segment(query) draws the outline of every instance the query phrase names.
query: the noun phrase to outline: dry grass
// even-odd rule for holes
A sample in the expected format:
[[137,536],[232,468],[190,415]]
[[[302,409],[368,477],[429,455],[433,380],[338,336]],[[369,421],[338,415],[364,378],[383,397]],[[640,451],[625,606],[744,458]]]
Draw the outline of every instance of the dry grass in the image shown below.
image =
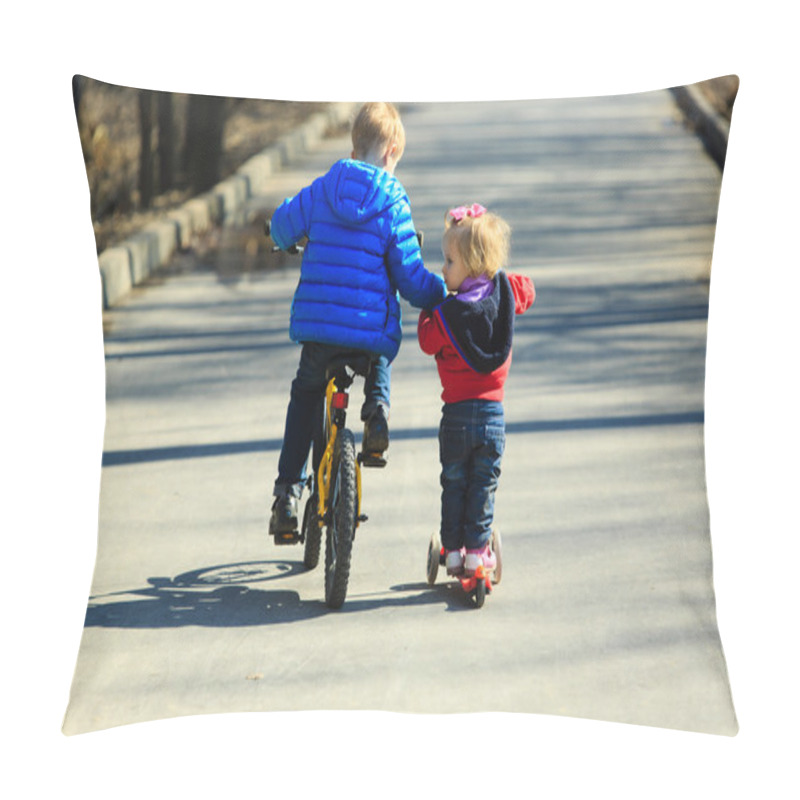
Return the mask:
[[[139,90],[87,80],[83,86],[78,117],[78,125],[91,197],[91,213],[98,252],[120,241],[166,210],[179,206],[190,197],[188,176],[179,174],[176,187],[157,195],[149,208],[143,208],[140,202],[138,186],[139,157],[141,144],[138,105]],[[313,114],[327,107],[327,103],[308,103],[232,98],[227,101],[227,114],[223,139],[222,178],[229,176],[248,159],[268,147]],[[181,142],[186,124],[187,95],[173,94],[173,101],[177,137]]]

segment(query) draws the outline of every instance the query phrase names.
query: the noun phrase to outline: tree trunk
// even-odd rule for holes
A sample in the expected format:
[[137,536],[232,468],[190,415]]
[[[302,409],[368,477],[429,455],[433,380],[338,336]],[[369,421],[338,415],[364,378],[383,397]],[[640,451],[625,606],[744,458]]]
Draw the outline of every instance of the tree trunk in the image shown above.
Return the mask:
[[154,192],[154,164],[152,142],[153,120],[153,94],[149,91],[140,91],[138,94],[140,126],[139,190],[141,209],[148,209],[152,203]]
[[175,188],[175,130],[173,110],[173,95],[168,92],[158,92],[157,97],[158,119],[158,152],[159,174],[159,192],[163,193]]
[[221,97],[198,95],[190,95],[188,103],[185,157],[188,182],[194,193],[202,192],[210,188],[220,180],[220,175],[223,141],[223,135],[226,112],[225,98]]
[[72,82],[72,86],[74,106],[79,128],[80,129],[81,122],[80,117],[81,101],[83,90],[83,77],[77,74],[73,76]]

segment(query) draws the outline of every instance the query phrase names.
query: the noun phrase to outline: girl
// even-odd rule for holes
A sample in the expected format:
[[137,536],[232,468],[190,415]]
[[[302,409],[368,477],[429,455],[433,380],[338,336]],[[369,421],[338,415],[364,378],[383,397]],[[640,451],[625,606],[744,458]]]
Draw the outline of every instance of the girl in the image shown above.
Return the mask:
[[431,312],[421,312],[418,325],[418,339],[423,352],[434,356],[443,388],[443,406],[439,437],[441,469],[441,539],[446,552],[446,568],[449,575],[472,575],[482,563],[488,571],[496,565],[489,545],[494,517],[494,500],[505,442],[503,405],[504,385],[509,370],[515,315],[523,313],[534,303],[535,289],[530,278],[502,271],[509,252],[510,227],[499,217],[478,204],[451,209],[446,215],[442,246],[444,258],[443,275],[450,296]]

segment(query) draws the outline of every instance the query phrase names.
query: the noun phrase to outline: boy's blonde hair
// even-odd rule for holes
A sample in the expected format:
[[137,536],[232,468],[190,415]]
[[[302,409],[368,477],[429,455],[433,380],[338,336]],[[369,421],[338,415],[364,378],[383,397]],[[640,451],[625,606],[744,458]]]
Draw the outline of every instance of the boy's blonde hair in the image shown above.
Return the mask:
[[448,211],[445,216],[444,241],[454,241],[471,278],[484,275],[492,279],[499,269],[506,265],[509,256],[511,230],[509,225],[500,217],[475,204],[468,209],[464,207]]
[[395,155],[398,160],[402,156],[405,145],[405,134],[399,112],[393,104],[382,102],[369,102],[362,106],[354,122],[352,130],[352,139],[354,155],[358,160],[363,160],[372,155],[383,155],[382,151],[394,144],[397,148]]

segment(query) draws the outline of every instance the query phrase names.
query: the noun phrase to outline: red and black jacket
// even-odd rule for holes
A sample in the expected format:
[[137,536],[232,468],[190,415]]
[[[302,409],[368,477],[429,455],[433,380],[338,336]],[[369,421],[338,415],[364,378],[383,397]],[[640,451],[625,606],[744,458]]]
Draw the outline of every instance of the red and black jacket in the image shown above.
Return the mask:
[[457,295],[451,295],[431,312],[421,312],[418,325],[418,338],[422,351],[435,357],[443,388],[442,399],[446,404],[471,399],[503,401],[505,381],[510,367],[515,315],[523,313],[534,303],[535,291],[531,278],[499,271],[493,279],[491,293],[473,302],[466,302]]

